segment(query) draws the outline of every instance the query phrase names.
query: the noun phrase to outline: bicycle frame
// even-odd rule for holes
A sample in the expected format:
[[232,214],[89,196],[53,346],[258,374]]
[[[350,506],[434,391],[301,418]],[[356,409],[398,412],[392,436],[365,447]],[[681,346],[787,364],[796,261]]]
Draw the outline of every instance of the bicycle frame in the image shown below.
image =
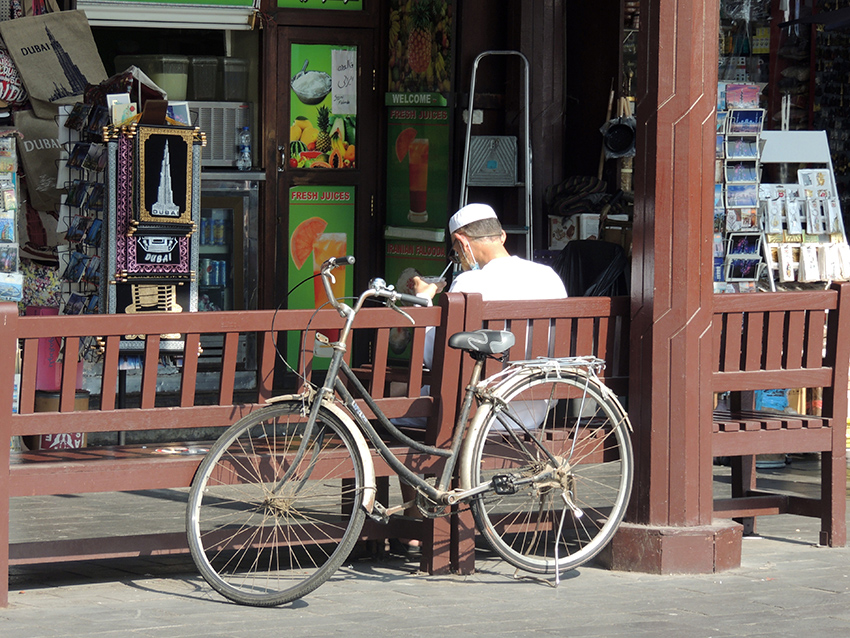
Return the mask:
[[[322,276],[328,299],[346,321],[337,341],[332,343],[321,337],[333,349],[333,353],[324,382],[312,397],[301,397],[310,402],[310,410],[302,442],[291,465],[293,469],[304,457],[320,408],[324,401],[331,401],[338,395],[347,410],[381,456],[403,481],[414,487],[433,501],[442,505],[451,505],[492,489],[487,484],[471,490],[453,490],[449,489],[462,449],[474,397],[478,396],[486,402],[494,401],[478,388],[486,357],[474,356],[475,362],[471,376],[467,385],[462,406],[454,427],[450,448],[439,448],[427,445],[410,438],[392,424],[345,361],[346,343],[356,316],[366,299],[376,295],[370,289],[361,294],[353,308],[335,299],[328,280],[332,275],[323,267]],[[393,453],[355,401],[355,397],[341,381],[340,373],[346,378],[376,417],[381,426],[396,440],[411,449],[446,459],[439,481],[433,486],[402,463]],[[557,461],[536,436],[509,414],[501,413],[516,422],[537,447],[557,466]],[[545,478],[548,472],[518,481],[517,486]],[[289,470],[281,480],[281,484],[289,478]],[[402,310],[393,308],[403,314]]]

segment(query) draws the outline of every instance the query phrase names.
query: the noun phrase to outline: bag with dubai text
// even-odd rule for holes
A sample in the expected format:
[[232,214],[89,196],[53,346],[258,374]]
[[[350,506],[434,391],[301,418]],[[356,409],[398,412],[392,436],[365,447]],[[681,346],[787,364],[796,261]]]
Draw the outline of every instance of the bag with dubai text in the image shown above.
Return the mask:
[[58,139],[59,135],[58,125],[55,119],[43,119],[35,117],[32,111],[19,111],[14,114],[14,125],[18,132],[18,150],[26,180],[28,200],[33,208],[40,211],[57,212],[63,191],[57,188],[57,176],[61,147]]
[[59,105],[80,102],[87,84],[97,84],[107,78],[106,73],[99,55],[84,11],[62,11],[0,22],[0,34],[29,94],[33,109],[39,118],[52,118],[57,114]]

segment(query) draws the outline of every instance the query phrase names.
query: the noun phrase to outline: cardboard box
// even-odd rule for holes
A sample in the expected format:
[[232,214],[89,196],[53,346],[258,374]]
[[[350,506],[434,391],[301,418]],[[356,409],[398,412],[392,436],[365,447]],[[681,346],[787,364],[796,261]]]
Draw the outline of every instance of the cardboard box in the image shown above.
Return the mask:
[[[568,242],[573,240],[598,239],[599,231],[599,214],[589,213],[581,213],[569,217],[549,216],[549,249],[559,249],[564,247]],[[631,237],[630,231],[615,229],[609,235],[607,240],[622,245]],[[617,222],[627,222],[629,219],[628,215],[620,214],[608,215],[609,220]]]

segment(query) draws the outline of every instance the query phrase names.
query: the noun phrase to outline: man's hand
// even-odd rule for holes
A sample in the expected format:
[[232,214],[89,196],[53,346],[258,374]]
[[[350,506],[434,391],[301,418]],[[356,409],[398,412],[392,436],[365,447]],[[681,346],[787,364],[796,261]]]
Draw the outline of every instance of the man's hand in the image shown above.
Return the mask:
[[434,296],[443,290],[446,286],[446,282],[443,278],[437,284],[426,282],[421,276],[414,276],[412,280],[414,287],[414,292],[417,296],[424,297],[433,300]]

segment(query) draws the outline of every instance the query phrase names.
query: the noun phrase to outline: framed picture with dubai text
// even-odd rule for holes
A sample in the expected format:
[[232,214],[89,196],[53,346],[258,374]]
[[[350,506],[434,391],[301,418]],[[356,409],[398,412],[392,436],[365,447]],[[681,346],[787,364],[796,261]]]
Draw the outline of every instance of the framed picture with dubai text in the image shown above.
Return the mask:
[[198,194],[195,189],[199,168],[194,160],[193,145],[201,143],[197,129],[189,127],[140,125],[135,127],[136,169],[136,220],[140,226],[179,227],[185,227],[187,235],[193,230],[192,216],[193,200]]

